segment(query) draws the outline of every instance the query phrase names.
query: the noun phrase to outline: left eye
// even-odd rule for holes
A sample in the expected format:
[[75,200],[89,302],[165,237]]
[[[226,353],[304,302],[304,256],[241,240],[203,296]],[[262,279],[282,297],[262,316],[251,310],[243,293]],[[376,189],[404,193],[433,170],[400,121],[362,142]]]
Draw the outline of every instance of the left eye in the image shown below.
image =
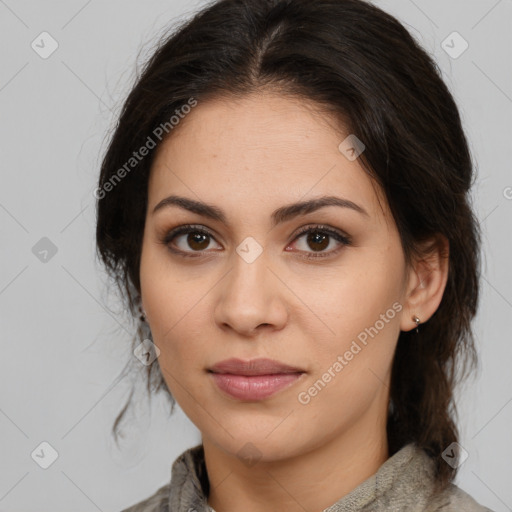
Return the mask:
[[299,240],[304,239],[303,243],[303,247],[306,246],[303,252],[309,252],[306,248],[311,248],[313,253],[305,257],[312,258],[325,257],[337,252],[341,249],[334,249],[327,251],[326,249],[330,246],[332,241],[334,246],[338,245],[345,246],[350,245],[350,238],[343,234],[325,227],[318,226],[320,227],[312,227],[304,229],[294,240]]
[[[309,254],[304,258],[311,258],[326,257],[338,252],[340,248],[326,251],[326,249],[333,245],[346,246],[351,244],[350,237],[342,233],[326,227],[320,226],[303,228],[295,238],[292,244],[303,239],[303,249],[298,250]],[[201,226],[197,227],[191,226],[183,226],[176,229],[172,230],[163,238],[162,243],[167,246],[170,251],[176,254],[187,257],[197,257],[208,248],[211,240],[215,240],[212,234]],[[184,236],[184,248],[179,248],[179,239]],[[289,253],[288,249],[292,245],[290,243],[285,250]],[[186,245],[193,250],[187,250]],[[308,246],[313,251],[307,251]]]

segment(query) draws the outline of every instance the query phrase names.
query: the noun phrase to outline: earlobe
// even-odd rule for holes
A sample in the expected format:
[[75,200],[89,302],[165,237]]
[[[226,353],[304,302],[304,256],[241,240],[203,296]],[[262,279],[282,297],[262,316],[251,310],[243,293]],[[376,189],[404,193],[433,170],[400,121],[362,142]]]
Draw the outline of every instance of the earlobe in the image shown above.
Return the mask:
[[405,297],[404,311],[401,321],[400,330],[409,331],[418,326],[419,322],[424,323],[433,315],[438,308],[443,296],[448,278],[449,266],[449,241],[441,234],[423,244],[423,256],[418,258],[410,270],[408,286]]

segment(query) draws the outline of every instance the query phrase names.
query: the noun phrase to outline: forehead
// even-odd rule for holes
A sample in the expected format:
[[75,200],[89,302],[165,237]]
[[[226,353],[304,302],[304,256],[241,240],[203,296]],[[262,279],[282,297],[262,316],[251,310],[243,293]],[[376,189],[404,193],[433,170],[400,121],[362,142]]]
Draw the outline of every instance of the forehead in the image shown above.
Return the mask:
[[265,202],[277,207],[285,203],[316,196],[337,194],[359,203],[373,216],[383,215],[379,201],[386,203],[380,191],[361,166],[358,159],[349,160],[340,149],[340,144],[350,135],[337,120],[314,103],[278,94],[259,93],[236,99],[214,99],[197,105],[159,147],[151,170],[148,201],[150,209],[167,195],[176,193],[215,204],[247,204],[258,210]]

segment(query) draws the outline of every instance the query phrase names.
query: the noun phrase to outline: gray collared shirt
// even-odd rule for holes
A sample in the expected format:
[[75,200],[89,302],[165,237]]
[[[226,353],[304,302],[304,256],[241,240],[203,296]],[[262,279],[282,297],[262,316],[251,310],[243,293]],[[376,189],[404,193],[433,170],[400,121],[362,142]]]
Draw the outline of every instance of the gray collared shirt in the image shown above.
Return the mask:
[[[446,491],[433,500],[428,496],[434,484],[434,464],[425,451],[411,443],[404,446],[381,465],[377,472],[362,483],[323,512],[448,512],[493,512],[488,508],[482,506],[468,494],[454,484],[450,485]],[[215,512],[207,503],[209,488],[202,443],[183,452],[175,461],[172,466],[170,483],[158,489],[154,495],[121,512]]]

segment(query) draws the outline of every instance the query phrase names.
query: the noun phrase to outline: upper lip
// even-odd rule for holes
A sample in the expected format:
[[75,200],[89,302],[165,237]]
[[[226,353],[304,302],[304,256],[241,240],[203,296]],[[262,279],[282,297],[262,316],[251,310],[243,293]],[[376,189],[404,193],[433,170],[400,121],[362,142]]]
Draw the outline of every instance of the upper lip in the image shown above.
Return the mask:
[[235,358],[231,358],[217,363],[208,370],[215,373],[225,373],[239,375],[264,375],[290,373],[304,373],[302,369],[288,365],[272,359],[262,358],[254,359],[247,361]]

